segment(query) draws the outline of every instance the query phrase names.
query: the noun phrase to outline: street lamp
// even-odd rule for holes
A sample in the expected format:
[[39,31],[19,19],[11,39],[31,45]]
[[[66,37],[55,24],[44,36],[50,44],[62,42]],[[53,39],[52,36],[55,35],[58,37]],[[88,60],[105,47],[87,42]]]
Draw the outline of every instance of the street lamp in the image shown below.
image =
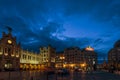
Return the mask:
[[83,70],[86,68],[86,63],[82,63],[81,66]]
[[87,65],[84,63],[80,65],[83,67],[85,67]]

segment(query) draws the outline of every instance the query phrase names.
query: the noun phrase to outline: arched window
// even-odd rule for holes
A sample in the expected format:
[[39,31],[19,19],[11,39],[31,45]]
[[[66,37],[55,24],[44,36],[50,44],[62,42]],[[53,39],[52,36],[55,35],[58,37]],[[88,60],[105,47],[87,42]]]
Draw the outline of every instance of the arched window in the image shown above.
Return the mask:
[[5,48],[4,51],[4,55],[7,56],[8,54],[8,48]]
[[0,47],[0,55],[4,54],[3,53],[2,47]]
[[16,50],[16,57],[19,57],[19,52],[20,51]]

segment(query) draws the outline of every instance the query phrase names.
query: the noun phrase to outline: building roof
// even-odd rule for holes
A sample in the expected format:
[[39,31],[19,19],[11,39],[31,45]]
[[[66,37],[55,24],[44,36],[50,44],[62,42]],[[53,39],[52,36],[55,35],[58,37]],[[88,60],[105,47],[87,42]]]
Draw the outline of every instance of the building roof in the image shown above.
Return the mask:
[[64,49],[67,50],[74,50],[75,49],[80,50],[80,48],[78,47],[71,47]]
[[90,46],[89,46],[84,49],[87,51],[95,51],[93,50],[95,49]]

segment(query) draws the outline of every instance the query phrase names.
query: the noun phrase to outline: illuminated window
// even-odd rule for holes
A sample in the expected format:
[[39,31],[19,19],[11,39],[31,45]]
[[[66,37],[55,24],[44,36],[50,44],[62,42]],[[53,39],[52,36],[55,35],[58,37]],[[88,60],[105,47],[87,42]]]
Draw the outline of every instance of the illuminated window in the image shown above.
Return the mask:
[[0,46],[0,55],[2,55],[3,54],[2,49]]
[[5,68],[9,67],[7,66],[9,65],[5,64]]

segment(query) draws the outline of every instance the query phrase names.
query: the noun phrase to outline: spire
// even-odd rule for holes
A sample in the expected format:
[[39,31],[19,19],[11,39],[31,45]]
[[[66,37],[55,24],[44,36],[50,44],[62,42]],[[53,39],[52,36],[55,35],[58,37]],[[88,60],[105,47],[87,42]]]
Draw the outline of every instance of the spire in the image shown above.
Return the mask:
[[10,26],[6,26],[6,28],[7,28],[9,33],[13,32],[12,31],[12,28]]
[[3,31],[2,36],[5,37],[6,35],[5,31],[4,33]]

